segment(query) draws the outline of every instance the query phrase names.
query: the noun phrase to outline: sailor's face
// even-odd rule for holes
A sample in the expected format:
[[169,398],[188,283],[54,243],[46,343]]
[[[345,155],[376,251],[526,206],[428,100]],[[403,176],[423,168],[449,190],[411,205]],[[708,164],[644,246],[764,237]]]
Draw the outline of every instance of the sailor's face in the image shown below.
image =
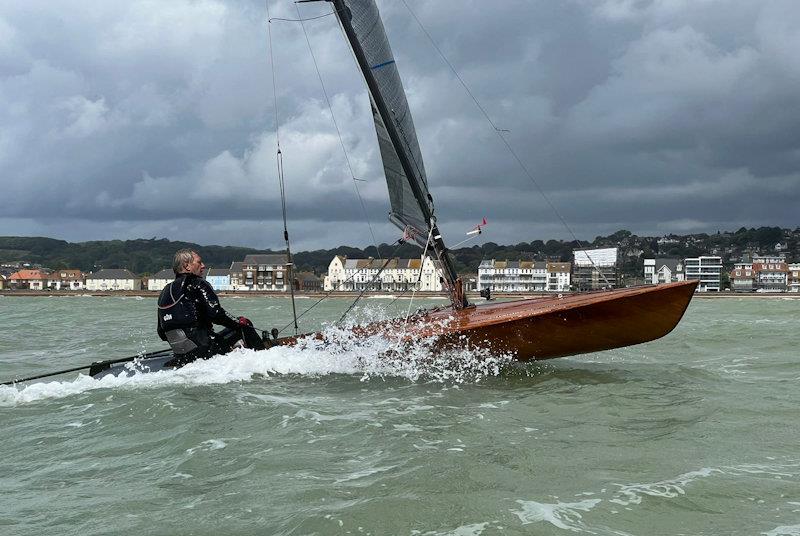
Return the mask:
[[188,272],[201,277],[205,268],[205,266],[202,261],[201,257],[195,253],[193,256],[192,261],[185,266]]

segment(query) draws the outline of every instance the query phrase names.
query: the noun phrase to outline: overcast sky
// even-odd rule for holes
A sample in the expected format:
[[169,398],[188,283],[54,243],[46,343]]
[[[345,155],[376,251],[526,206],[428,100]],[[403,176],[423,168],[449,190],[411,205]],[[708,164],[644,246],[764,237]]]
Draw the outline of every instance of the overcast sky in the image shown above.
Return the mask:
[[[800,3],[795,0],[495,0],[405,0],[496,124],[578,238],[589,239],[624,228],[641,235],[734,230],[742,226],[800,226]],[[30,0],[0,3],[0,235],[44,235],[73,241],[160,237],[201,243],[279,248],[283,246],[276,166],[276,124],[264,0],[181,0]],[[284,160],[290,233],[294,250],[371,245],[370,222],[377,242],[394,242],[400,233],[385,220],[390,209],[364,84],[333,16],[305,22],[356,179],[350,173],[299,22],[272,21],[280,138]],[[432,45],[402,0],[378,1],[408,95],[441,228],[451,246],[484,217],[490,222],[480,240],[505,243],[571,237],[535,186],[523,172]],[[290,0],[270,0],[271,17],[297,18],[296,6]],[[329,13],[330,3],[299,5],[304,19]],[[367,213],[355,193],[358,185]]]

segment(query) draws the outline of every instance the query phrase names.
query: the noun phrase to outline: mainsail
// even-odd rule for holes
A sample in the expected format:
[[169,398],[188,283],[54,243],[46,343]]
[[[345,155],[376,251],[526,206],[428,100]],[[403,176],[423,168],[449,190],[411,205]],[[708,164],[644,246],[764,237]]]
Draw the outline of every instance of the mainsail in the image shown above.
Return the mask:
[[[390,220],[402,229],[410,226],[417,242],[424,246],[430,230],[430,216],[433,212],[433,204],[428,191],[426,175],[413,121],[398,70],[376,5],[373,0],[344,0],[335,2],[338,15],[344,26],[350,25],[357,43],[351,43],[362,52],[375,86],[374,92],[368,79],[373,116],[392,208]],[[390,117],[386,121],[380,113],[383,106]],[[396,134],[398,143],[393,142],[393,134]],[[412,167],[409,173],[405,167]]]
[[339,20],[364,76],[370,96],[374,121],[391,202],[390,220],[423,247],[430,241],[432,248],[443,265],[453,304],[458,307],[466,305],[454,267],[448,255],[435,221],[433,200],[428,190],[427,179],[413,121],[398,70],[376,5],[374,0],[332,0]]

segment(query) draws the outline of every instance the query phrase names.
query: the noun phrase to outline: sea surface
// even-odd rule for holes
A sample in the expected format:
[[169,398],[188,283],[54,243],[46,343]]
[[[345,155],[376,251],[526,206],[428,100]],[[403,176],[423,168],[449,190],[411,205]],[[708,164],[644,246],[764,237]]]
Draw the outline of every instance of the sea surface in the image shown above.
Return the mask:
[[[300,319],[301,331],[327,329],[333,343],[298,349],[242,350],[177,370],[129,378],[94,380],[77,372],[0,389],[0,535],[459,535],[531,534],[662,535],[800,535],[800,299],[694,299],[678,328],[661,340],[636,347],[524,365],[497,356],[459,352],[430,354],[424,343],[400,355],[381,339],[356,346],[334,325],[350,300],[326,300]],[[154,298],[45,297],[29,298],[0,296],[0,381],[163,348],[155,333]],[[228,298],[222,302],[232,313],[248,315],[260,329],[292,324],[288,298]],[[392,300],[362,299],[353,318],[367,320],[443,303],[436,300]],[[300,299],[297,310],[307,310],[316,300]]]

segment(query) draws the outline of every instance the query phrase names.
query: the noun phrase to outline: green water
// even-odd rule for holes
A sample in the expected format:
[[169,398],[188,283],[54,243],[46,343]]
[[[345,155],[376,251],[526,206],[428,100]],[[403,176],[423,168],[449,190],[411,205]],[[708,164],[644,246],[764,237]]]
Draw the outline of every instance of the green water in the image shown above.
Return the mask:
[[[800,300],[694,300],[678,329],[663,339],[642,346],[522,366],[462,354],[426,356],[422,347],[407,359],[385,362],[380,340],[364,347],[328,345],[303,350],[280,348],[258,353],[245,351],[165,373],[99,381],[75,374],[0,390],[0,534],[151,535],[349,534],[456,535],[529,534],[735,534],[800,535]],[[129,298],[0,298],[0,380],[163,347],[154,334],[154,300]],[[249,316],[260,327],[282,327],[290,321],[289,302],[283,299],[226,299],[222,302],[232,312]],[[331,300],[309,314],[308,330],[337,318],[350,302]],[[376,318],[388,300],[369,300],[361,317]],[[405,311],[409,302],[396,302],[393,314]],[[300,311],[314,302],[301,299]]]

